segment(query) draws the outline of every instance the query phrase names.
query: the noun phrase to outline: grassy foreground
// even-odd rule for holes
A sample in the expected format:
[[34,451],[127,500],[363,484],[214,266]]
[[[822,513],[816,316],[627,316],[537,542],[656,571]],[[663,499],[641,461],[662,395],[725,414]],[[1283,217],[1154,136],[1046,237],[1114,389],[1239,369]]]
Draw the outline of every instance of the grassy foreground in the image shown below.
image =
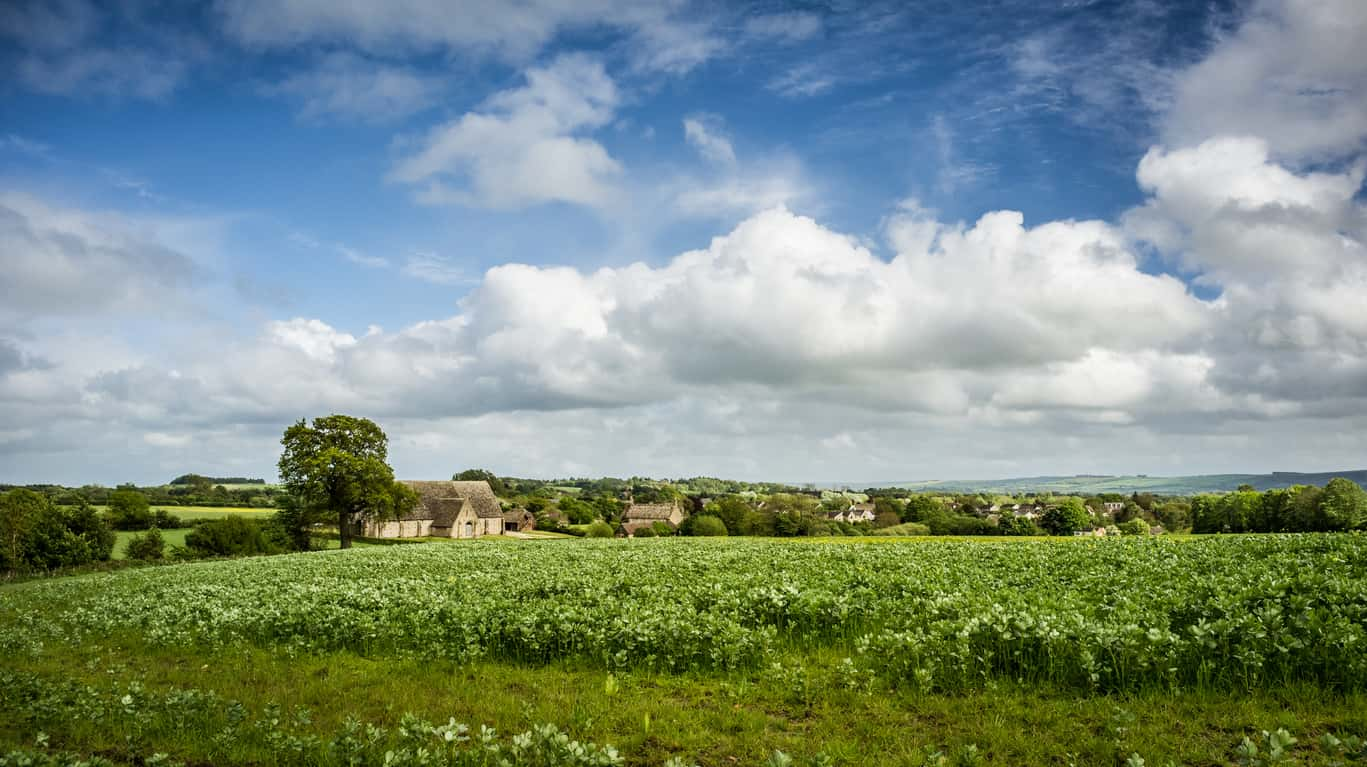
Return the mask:
[[1275,536],[1183,541],[911,542],[809,545],[771,541],[448,542],[154,568],[0,587],[0,748],[69,752],[137,764],[158,754],[190,764],[667,764],[785,764],[778,750],[802,764],[1200,765],[1345,764],[1367,759],[1363,639],[1367,634],[1367,541],[1360,536]]
[[[220,649],[151,647],[137,637],[125,636],[49,650],[36,657],[4,662],[51,686],[75,682],[84,687],[74,698],[104,697],[109,707],[103,724],[71,719],[62,705],[46,712],[0,693],[0,750],[31,745],[42,731],[52,749],[104,756],[125,763],[158,751],[193,764],[286,762],[271,741],[312,736],[327,742],[345,733],[348,718],[394,730],[408,713],[442,725],[449,720],[513,733],[551,722],[579,741],[613,744],[630,765],[662,765],[677,755],[699,765],[764,764],[777,749],[803,760],[821,752],[837,765],[989,764],[1014,765],[1118,765],[1137,752],[1147,764],[1234,765],[1242,738],[1281,728],[1301,738],[1288,764],[1333,764],[1338,757],[1315,742],[1321,734],[1367,732],[1367,699],[1360,695],[1335,696],[1307,687],[1253,695],[1187,693],[1091,696],[1004,684],[967,694],[870,693],[845,687],[820,670],[792,678],[782,674],[678,675],[593,671],[556,665],[539,668],[501,662],[366,658],[347,652],[296,655],[242,646]],[[246,725],[230,743],[210,737],[223,731],[235,701],[243,703]],[[185,715],[186,691],[213,692],[220,701],[201,715]]]

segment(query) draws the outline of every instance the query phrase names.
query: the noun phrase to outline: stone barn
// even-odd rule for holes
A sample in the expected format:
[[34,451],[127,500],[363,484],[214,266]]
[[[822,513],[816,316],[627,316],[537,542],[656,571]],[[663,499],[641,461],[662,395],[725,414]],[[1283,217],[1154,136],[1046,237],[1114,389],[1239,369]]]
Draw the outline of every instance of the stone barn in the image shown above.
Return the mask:
[[504,522],[504,530],[514,532],[525,532],[534,530],[536,525],[536,518],[531,512],[524,508],[518,507],[503,513]]
[[499,501],[486,481],[402,481],[418,494],[418,503],[411,512],[396,520],[362,520],[357,533],[363,537],[382,538],[434,537],[469,538],[502,534],[504,529],[504,516]]
[[636,503],[630,503],[621,517],[620,533],[632,538],[637,531],[643,528],[650,527],[656,522],[664,522],[672,529],[677,530],[685,515],[679,503],[675,501],[671,503],[642,504]]

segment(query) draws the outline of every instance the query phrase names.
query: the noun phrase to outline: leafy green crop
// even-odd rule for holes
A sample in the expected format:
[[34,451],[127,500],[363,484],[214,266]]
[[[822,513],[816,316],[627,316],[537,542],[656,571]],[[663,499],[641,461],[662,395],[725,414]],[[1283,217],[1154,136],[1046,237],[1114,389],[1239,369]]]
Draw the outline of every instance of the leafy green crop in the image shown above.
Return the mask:
[[531,665],[564,661],[589,667],[677,672],[767,668],[799,651],[832,647],[851,656],[843,670],[854,687],[868,679],[925,690],[971,690],[1001,679],[1096,691],[1151,689],[1267,689],[1295,680],[1338,690],[1359,690],[1367,684],[1367,539],[1359,535],[1286,535],[1178,540],[1144,539],[990,543],[911,542],[811,544],[762,540],[579,541],[573,544],[511,546],[428,544],[149,568],[99,577],[32,583],[8,590],[0,608],[0,652],[19,653],[42,644],[130,629],[165,644],[245,642],[305,650],[349,650],[371,656],[489,657]]

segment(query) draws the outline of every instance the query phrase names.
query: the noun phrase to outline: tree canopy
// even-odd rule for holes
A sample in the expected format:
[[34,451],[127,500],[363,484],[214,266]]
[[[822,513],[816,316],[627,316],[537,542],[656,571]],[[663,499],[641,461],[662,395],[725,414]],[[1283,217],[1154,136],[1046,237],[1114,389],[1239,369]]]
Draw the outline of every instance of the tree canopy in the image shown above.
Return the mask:
[[417,504],[416,494],[408,487],[395,481],[392,469],[387,462],[387,437],[378,425],[368,419],[335,414],[314,419],[311,426],[303,419],[286,429],[282,441],[284,450],[277,466],[282,484],[303,513],[296,515],[299,522],[307,522],[313,513],[335,515],[342,548],[350,547],[353,526],[359,518],[390,519],[410,511]]

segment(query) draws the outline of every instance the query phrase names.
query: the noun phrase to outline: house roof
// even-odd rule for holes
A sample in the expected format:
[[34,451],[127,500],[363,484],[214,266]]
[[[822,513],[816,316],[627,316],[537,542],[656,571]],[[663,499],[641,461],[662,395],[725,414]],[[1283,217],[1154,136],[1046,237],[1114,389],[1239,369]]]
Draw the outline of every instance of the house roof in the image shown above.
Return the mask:
[[419,501],[413,512],[403,519],[430,519],[439,524],[450,524],[467,503],[479,518],[503,518],[501,506],[487,481],[427,481],[403,480],[404,484],[418,493]]
[[623,521],[656,520],[662,520],[667,521],[678,509],[678,505],[669,503],[645,504],[633,504],[625,510],[622,517]]

